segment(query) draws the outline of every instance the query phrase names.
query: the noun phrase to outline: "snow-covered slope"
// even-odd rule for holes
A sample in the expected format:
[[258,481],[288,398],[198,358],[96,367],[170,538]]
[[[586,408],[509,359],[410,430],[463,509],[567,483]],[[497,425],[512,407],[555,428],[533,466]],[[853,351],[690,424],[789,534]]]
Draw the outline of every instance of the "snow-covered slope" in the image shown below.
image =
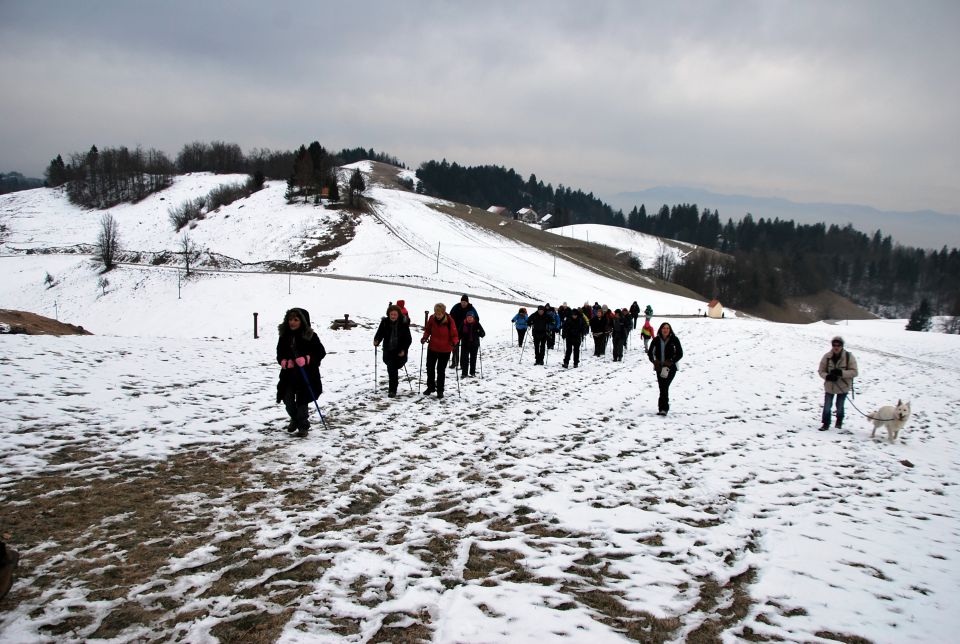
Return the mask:
[[[950,642],[959,625],[953,602],[960,589],[960,507],[956,498],[960,467],[960,336],[903,332],[903,320],[783,326],[754,320],[663,317],[700,304],[604,280],[560,263],[553,279],[551,258],[428,209],[424,197],[372,188],[377,216],[361,218],[354,237],[321,276],[227,272],[204,274],[180,283],[173,267],[122,266],[102,277],[93,261],[80,255],[24,254],[21,250],[91,242],[100,213],[74,210],[54,191],[39,190],[0,199],[0,222],[4,227],[0,308],[26,309],[84,325],[98,335],[78,337],[0,336],[0,490],[5,500],[0,532],[23,556],[17,580],[0,613],[0,642],[97,641],[303,641],[578,642],[748,640]],[[579,369],[562,369],[556,350],[542,367],[516,345],[509,320],[517,306],[481,298],[528,294],[539,299],[654,303],[654,324],[670,319],[685,347],[669,418],[656,417],[656,382],[635,336],[622,364],[594,356],[588,340]],[[372,345],[373,329],[388,301],[404,298],[416,322],[435,301],[453,302],[470,290],[486,330],[477,377],[458,383],[450,370],[445,400],[416,395],[421,355],[415,343],[398,399],[385,398],[385,372]],[[214,250],[251,262],[300,253],[341,215],[312,205],[285,205],[278,183],[206,217],[190,233]],[[275,326],[290,306],[306,306],[327,349],[320,402],[329,426],[300,441],[285,434],[283,408],[275,403]],[[815,364],[838,332],[860,361],[855,404],[865,412],[903,397],[915,411],[898,443],[888,445],[849,404],[844,431],[816,432],[822,395]],[[176,248],[165,203],[203,192],[225,178],[197,175],[178,179],[179,197],[145,200],[153,215],[117,211],[123,235],[150,250]],[[347,312],[362,324],[352,331],[330,331],[329,322]],[[432,250],[441,242],[440,274]],[[364,275],[403,285],[362,281]]]
[[665,253],[672,257],[675,262],[680,262],[686,254],[696,249],[697,245],[671,240],[667,243],[655,236],[620,227],[595,224],[578,224],[550,229],[546,231],[561,236],[597,243],[622,251],[631,253],[641,261],[641,265],[646,268],[653,266],[658,256]]

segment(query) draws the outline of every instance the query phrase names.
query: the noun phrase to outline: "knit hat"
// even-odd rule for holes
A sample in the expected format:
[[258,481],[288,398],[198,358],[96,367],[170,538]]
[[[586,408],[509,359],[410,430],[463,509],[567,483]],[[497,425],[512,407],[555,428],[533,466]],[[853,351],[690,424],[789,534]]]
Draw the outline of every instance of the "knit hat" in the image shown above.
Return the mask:
[[467,294],[463,294],[460,299],[461,302],[469,302],[469,299]]
[[841,347],[845,345],[844,339],[840,336],[836,336],[832,338],[831,343],[832,344],[838,343]]

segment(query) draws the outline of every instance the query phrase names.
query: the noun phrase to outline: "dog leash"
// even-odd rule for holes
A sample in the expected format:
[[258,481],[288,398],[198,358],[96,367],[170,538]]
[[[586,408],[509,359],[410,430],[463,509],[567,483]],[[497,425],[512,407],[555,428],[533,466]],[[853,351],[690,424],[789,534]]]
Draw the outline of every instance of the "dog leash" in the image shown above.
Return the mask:
[[853,408],[859,413],[868,419],[883,422],[887,422],[891,421],[896,420],[897,416],[887,419],[882,419],[865,413],[859,409],[853,401],[854,387],[853,381],[851,381],[851,395],[848,401]]

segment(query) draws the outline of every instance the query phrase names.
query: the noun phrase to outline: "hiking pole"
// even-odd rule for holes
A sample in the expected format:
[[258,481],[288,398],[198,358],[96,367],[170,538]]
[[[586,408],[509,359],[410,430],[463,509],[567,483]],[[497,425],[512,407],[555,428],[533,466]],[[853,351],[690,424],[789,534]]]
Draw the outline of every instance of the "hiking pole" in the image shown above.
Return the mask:
[[374,356],[375,376],[373,386],[374,393],[376,391],[378,378],[378,374],[377,355],[378,348],[375,344],[374,349]]
[[480,366],[480,376],[482,380],[483,378],[482,355],[482,344],[478,346],[478,354]]
[[544,353],[544,366],[546,367],[549,361],[549,356],[550,352],[551,351],[547,350]]
[[518,362],[522,365],[522,358],[523,352],[525,348],[525,336],[522,342],[521,340],[521,351],[520,358]]
[[412,394],[413,392],[412,384],[410,381],[410,377],[406,367],[405,361],[403,366],[408,384]]
[[[307,374],[304,367],[298,365],[301,374],[304,380],[309,393],[315,405],[325,430],[329,431],[324,418],[317,401],[317,397],[314,393]],[[295,361],[298,357],[294,351]]]
[[423,362],[424,346],[421,342],[421,351],[420,368],[418,376],[418,385],[417,392],[420,393],[422,376]]
[[455,376],[457,384],[458,394],[458,400],[460,397],[460,393],[459,372],[459,367],[455,368]]

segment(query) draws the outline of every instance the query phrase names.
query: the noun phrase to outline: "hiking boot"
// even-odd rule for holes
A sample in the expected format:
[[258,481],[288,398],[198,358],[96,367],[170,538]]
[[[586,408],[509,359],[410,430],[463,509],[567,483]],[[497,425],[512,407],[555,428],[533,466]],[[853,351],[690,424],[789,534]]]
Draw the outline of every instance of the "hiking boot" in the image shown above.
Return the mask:
[[391,398],[395,398],[397,394],[395,393],[397,392],[388,392],[388,397]]
[[442,400],[444,395],[442,391],[438,391],[437,394],[437,398]]
[[296,421],[291,420],[286,428],[287,433],[292,433],[296,432],[298,428],[297,425]]
[[303,438],[308,436],[309,430],[307,429],[302,428],[297,431],[296,436],[296,437]]
[[835,427],[836,429],[840,429],[842,428],[843,420],[841,419],[837,419],[835,423]]
[[569,368],[568,367],[568,363],[563,363],[562,366],[565,369]]
[[5,596],[12,586],[14,578],[14,573],[19,561],[19,554],[17,551],[7,548],[5,544],[0,544],[3,549],[0,553],[0,600]]
[[435,389],[431,387],[426,388],[422,391],[423,395],[429,395],[433,393],[434,393]]
[[824,423],[819,429],[819,431],[826,431],[830,429],[829,423]]

